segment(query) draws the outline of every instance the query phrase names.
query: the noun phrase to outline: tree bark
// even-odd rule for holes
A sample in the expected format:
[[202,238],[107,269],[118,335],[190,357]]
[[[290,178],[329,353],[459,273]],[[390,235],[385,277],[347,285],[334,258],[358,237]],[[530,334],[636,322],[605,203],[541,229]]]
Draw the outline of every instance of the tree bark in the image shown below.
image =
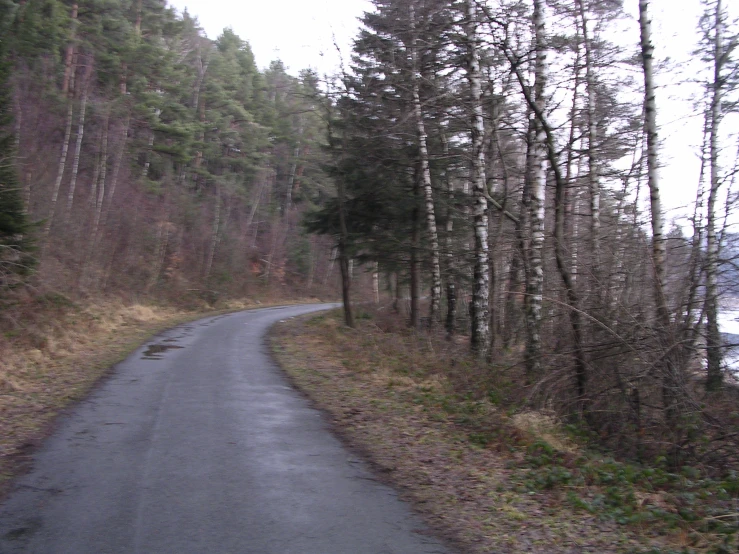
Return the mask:
[[301,155],[302,147],[302,138],[304,130],[303,120],[302,116],[299,116],[299,122],[298,141],[294,149],[293,156],[293,160],[290,171],[287,186],[284,216],[288,216],[293,199],[293,195],[297,170],[299,160]]
[[[410,327],[417,329],[420,324],[420,313],[419,309],[420,289],[420,241],[421,237],[420,226],[420,212],[417,201],[412,211],[412,228],[410,258]],[[418,174],[414,178],[414,200],[419,196]]]
[[485,358],[489,354],[490,344],[489,310],[490,270],[488,255],[488,206],[486,198],[485,156],[484,147],[484,128],[479,57],[477,43],[478,39],[476,26],[477,16],[476,3],[472,0],[467,0],[465,29],[467,37],[468,59],[467,77],[470,87],[471,104],[472,108],[471,129],[472,167],[471,175],[473,202],[474,240],[474,250],[473,289],[471,319],[471,348],[479,358]]
[[[561,172],[553,132],[546,116],[545,84],[547,67],[545,45],[545,23],[543,13],[543,0],[534,0],[534,19],[536,38],[536,59],[534,96],[529,90],[518,67],[514,65],[514,71],[520,84],[528,105],[534,116],[534,128],[536,135],[534,146],[537,149],[532,156],[537,161],[533,166],[537,177],[532,188],[541,188],[545,187],[547,159],[553,172],[556,187],[555,204],[555,234],[554,238],[556,263],[565,288],[570,322],[573,335],[576,387],[579,411],[587,417],[586,387],[587,383],[587,364],[583,345],[582,316],[579,299],[564,251],[564,223],[566,182]],[[543,194],[541,198],[542,205],[535,207],[537,193],[534,189],[531,194],[532,199],[531,220],[531,240],[532,244],[530,288],[532,307],[530,311],[535,311],[536,292],[534,286],[542,275],[541,258],[537,256],[535,248],[539,223],[535,220],[541,218],[541,239],[543,243]],[[527,360],[527,368],[531,373],[541,368],[535,365],[536,360],[531,361]],[[526,348],[528,356],[535,353]],[[510,58],[510,51],[505,54]],[[532,313],[528,317],[533,320]],[[538,353],[540,362],[540,349]]]
[[339,207],[340,231],[338,246],[338,252],[340,269],[342,280],[342,298],[345,324],[351,328],[355,327],[353,312],[351,302],[351,278],[349,265],[348,244],[348,231],[346,219],[345,196],[345,187],[343,177],[340,176],[337,183]]
[[71,134],[73,115],[73,98],[68,100],[69,103],[65,128],[65,133],[62,145],[62,150],[58,166],[57,176],[52,191],[51,204],[49,213],[43,230],[42,245],[42,252],[45,247],[54,219],[60,187],[63,179],[69,147],[71,139]]
[[665,275],[666,247],[658,170],[658,131],[656,119],[656,100],[653,67],[654,47],[651,40],[651,20],[648,13],[649,0],[639,0],[639,16],[641,40],[641,54],[644,79],[645,103],[645,130],[647,138],[647,178],[650,195],[652,238],[652,262],[654,275],[653,292],[657,315],[657,335],[661,346],[665,352],[662,363],[657,368],[661,370],[662,392],[666,420],[669,424],[677,419],[677,399],[680,393],[680,384],[675,361],[676,353],[672,347],[670,314],[664,289]]
[[96,185],[97,190],[93,189],[90,200],[93,211],[93,220],[88,239],[88,245],[82,272],[82,277],[79,283],[84,286],[87,282],[90,269],[90,264],[94,253],[105,195],[106,186],[109,130],[110,112],[110,108],[106,114],[103,130],[101,153],[97,172],[97,176],[93,181]]
[[203,279],[204,283],[208,283],[217,246],[221,220],[220,222],[221,204],[221,191],[220,186],[216,184],[215,196],[214,217],[210,245],[203,275]]
[[65,215],[65,222],[68,222],[71,214],[75,193],[78,174],[82,143],[84,135],[86,109],[88,97],[89,85],[92,69],[91,62],[89,59],[86,67],[78,120],[76,143],[71,176],[67,199]]
[[433,327],[440,315],[441,285],[440,252],[435,212],[427,142],[427,137],[422,106],[420,98],[420,85],[421,75],[418,56],[418,40],[416,30],[415,6],[411,4],[411,18],[412,38],[411,53],[413,62],[412,73],[412,85],[413,105],[418,137],[419,159],[421,166],[421,176],[425,202],[427,228],[431,250],[431,260],[432,280],[429,319],[429,325]]
[[[154,131],[152,128],[149,138],[146,153],[146,158],[142,172],[142,178],[145,179],[148,177],[149,170],[151,162],[150,158],[154,143],[155,137]],[[158,108],[155,108],[154,112],[155,116],[155,121],[157,121],[162,111]]]
[[[99,229],[104,229],[108,221],[111,208],[113,204],[114,198],[123,158],[125,152],[130,122],[130,112],[126,118],[118,149],[117,155],[113,170],[107,202],[107,206],[105,209],[101,220]],[[96,238],[96,242],[99,243],[100,239],[100,232]]]
[[141,36],[142,32],[141,28],[142,24],[142,4],[143,0],[137,0],[136,9],[135,34],[139,37]]
[[709,145],[711,183],[707,206],[706,287],[705,308],[707,328],[706,339],[707,363],[707,373],[706,390],[715,391],[720,389],[723,383],[721,337],[718,321],[718,285],[717,281],[719,242],[716,231],[716,202],[720,186],[719,149],[719,129],[722,116],[722,95],[724,82],[723,71],[724,56],[723,37],[723,17],[722,0],[716,0],[713,22],[714,31],[713,52],[714,73],[711,87],[712,93],[710,108]]
[[647,137],[647,175],[650,194],[652,237],[652,259],[654,275],[654,294],[659,324],[666,329],[669,325],[669,313],[663,288],[664,284],[666,249],[663,227],[664,227],[658,175],[658,131],[656,119],[656,100],[653,67],[654,47],[651,41],[651,20],[648,14],[648,0],[639,0],[639,17],[641,36],[641,54],[645,88],[645,129]]
[[380,302],[379,279],[379,264],[376,260],[372,265],[372,277],[373,299],[375,304],[378,305]]
[[[547,175],[546,158],[546,134],[540,117],[535,112],[533,121],[534,135],[534,142],[532,146],[530,200],[529,216],[530,220],[530,248],[528,294],[529,307],[527,313],[529,334],[526,351],[527,371],[531,377],[541,372],[541,331],[543,292],[543,261],[542,257],[544,237],[545,197]],[[543,0],[534,0],[533,22],[535,31],[534,103],[538,114],[543,114],[546,109],[547,54],[546,50]]]
[[589,173],[588,177],[591,215],[590,226],[592,253],[593,258],[591,270],[594,277],[595,286],[599,287],[600,279],[600,175],[596,150],[597,146],[596,91],[595,74],[593,66],[592,46],[589,33],[587,14],[584,0],[578,0],[578,6],[580,14],[585,56],[586,85],[588,101],[587,107],[588,119],[588,145],[587,152]]
[[[457,317],[457,299],[455,254],[453,250],[453,228],[454,224],[452,207],[454,198],[454,189],[452,181],[445,170],[444,175],[444,182],[446,186],[447,194],[446,223],[445,227],[446,235],[445,239],[446,245],[446,251],[445,255],[446,265],[446,279],[447,311],[445,325],[448,339],[456,333]],[[449,146],[446,134],[442,129],[441,136],[445,160],[449,160]]]
[[75,49],[76,32],[78,21],[78,3],[73,3],[71,17],[72,22],[70,34],[70,40],[65,53],[65,69],[62,84],[62,93],[66,95],[70,92],[70,82],[72,78],[72,74],[74,67],[73,61]]

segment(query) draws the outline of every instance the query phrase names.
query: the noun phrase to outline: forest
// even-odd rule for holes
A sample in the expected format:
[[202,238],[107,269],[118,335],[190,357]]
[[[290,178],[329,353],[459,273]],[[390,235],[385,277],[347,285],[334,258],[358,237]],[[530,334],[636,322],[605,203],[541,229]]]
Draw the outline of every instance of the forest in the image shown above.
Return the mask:
[[[638,21],[629,23],[622,0],[376,0],[337,75],[288,74],[280,60],[259,71],[247,39],[226,28],[215,40],[205,36],[194,14],[178,13],[163,0],[1,0],[0,9],[0,314],[36,295],[59,294],[74,300],[111,295],[167,303],[206,303],[240,297],[343,296],[343,324],[359,328],[372,312],[393,320],[393,328],[464,348],[478,371],[492,373],[506,366],[506,385],[517,406],[546,411],[584,431],[597,444],[625,460],[663,464],[672,471],[694,466],[713,478],[735,480],[739,465],[739,387],[728,363],[731,345],[719,326],[720,312],[736,302],[737,115],[739,111],[739,24],[731,18],[725,0],[705,0],[703,17],[695,23],[695,79],[703,92],[694,104],[703,122],[699,175],[684,175],[698,188],[688,225],[667,220],[663,203],[676,184],[659,179],[664,153],[659,126],[662,94],[657,75],[667,70],[655,60],[650,0],[638,0]],[[617,38],[626,23],[638,26],[639,43],[625,44]]]
[[[162,1],[72,3],[55,1],[5,2],[3,18],[7,92],[2,109],[13,121],[5,126],[4,160],[15,160],[17,186],[28,221],[36,225],[34,259],[38,279],[63,293],[92,294],[122,291],[167,298],[244,294],[251,287],[311,286],[326,279],[326,250],[299,228],[299,213],[326,194],[320,145],[323,131],[316,76],[306,71],[298,77],[288,76],[279,61],[260,73],[247,43],[228,29],[214,41],[207,38],[187,13],[179,15]],[[4,257],[2,288],[12,287],[17,278],[16,263]]]
[[[335,96],[328,137],[337,196],[308,217],[308,229],[337,237],[339,263],[343,280],[346,325],[352,326],[350,265],[354,259],[384,274],[398,311],[405,298],[411,327],[443,328],[448,338],[464,333],[475,356],[488,361],[519,354],[522,386],[528,387],[528,401],[580,421],[634,456],[665,455],[677,466],[698,456],[703,462],[734,465],[737,448],[734,416],[720,390],[735,391],[735,382],[724,361],[725,346],[718,323],[721,295],[730,289],[733,264],[729,243],[737,163],[735,133],[729,124],[737,106],[737,29],[721,1],[709,3],[695,33],[704,92],[697,104],[705,120],[698,190],[689,232],[665,220],[662,195],[669,194],[669,183],[660,183],[659,95],[657,91],[649,1],[639,1],[640,43],[626,49],[608,39],[608,29],[625,16],[621,2],[375,2],[376,12],[365,14],[364,28],[355,43],[351,67],[328,93]],[[710,447],[700,454],[693,433],[710,433]]]

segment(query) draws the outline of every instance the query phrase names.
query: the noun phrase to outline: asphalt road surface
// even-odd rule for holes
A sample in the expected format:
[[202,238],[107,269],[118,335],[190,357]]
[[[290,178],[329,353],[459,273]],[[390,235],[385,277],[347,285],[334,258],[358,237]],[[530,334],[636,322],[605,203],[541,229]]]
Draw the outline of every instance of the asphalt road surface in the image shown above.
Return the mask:
[[0,553],[88,554],[125,553],[385,554],[449,553],[390,488],[376,481],[364,463],[343,447],[330,432],[322,415],[291,387],[270,358],[264,340],[266,329],[277,321],[331,306],[314,305],[263,309],[210,318],[169,330],[135,352],[83,402],[65,417],[34,458],[34,470],[20,480],[0,509]]

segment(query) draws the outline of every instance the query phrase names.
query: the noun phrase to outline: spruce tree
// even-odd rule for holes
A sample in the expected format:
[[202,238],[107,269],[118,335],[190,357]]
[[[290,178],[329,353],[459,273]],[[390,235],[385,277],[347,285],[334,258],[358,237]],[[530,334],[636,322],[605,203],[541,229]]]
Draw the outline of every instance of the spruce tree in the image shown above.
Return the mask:
[[24,207],[15,165],[16,159],[16,146],[12,128],[12,103],[9,79],[12,68],[8,52],[7,34],[0,28],[0,290],[16,284],[19,276],[28,274],[33,264],[30,255],[32,245],[29,236],[30,228]]

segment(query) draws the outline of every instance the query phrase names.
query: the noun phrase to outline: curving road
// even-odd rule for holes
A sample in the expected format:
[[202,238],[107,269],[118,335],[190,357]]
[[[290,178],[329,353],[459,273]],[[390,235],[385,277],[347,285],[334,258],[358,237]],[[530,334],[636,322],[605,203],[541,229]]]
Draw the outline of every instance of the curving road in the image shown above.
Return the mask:
[[0,553],[79,554],[133,553],[378,554],[448,553],[390,488],[375,481],[365,465],[333,438],[321,414],[291,387],[270,358],[263,338],[268,327],[281,319],[332,307],[328,304],[255,310],[201,320],[166,332],[144,346],[116,367],[114,374],[63,420],[35,457],[34,470],[17,482],[16,488],[0,508]]

